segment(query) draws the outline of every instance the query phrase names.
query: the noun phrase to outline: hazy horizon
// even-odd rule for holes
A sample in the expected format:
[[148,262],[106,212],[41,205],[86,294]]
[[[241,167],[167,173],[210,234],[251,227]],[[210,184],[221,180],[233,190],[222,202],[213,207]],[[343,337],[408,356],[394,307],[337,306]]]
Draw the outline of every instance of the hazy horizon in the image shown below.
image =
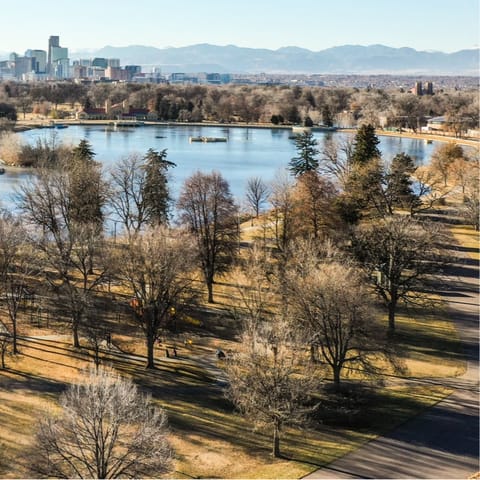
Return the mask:
[[[436,49],[426,50],[422,50],[410,45],[405,45],[401,47],[395,47],[395,46],[378,43],[368,44],[343,44],[333,45],[317,50],[313,50],[297,45],[286,45],[276,48],[250,47],[243,47],[231,43],[229,44],[218,44],[207,42],[200,42],[192,44],[173,46],[174,45],[169,45],[161,47],[150,45],[135,43],[120,45],[111,44],[103,45],[99,47],[89,48],[70,49],[71,53],[80,52],[85,52],[89,51],[94,52],[107,47],[117,48],[140,47],[156,48],[162,50],[162,49],[177,48],[184,48],[199,45],[208,45],[222,47],[232,46],[240,48],[246,48],[276,51],[287,48],[298,48],[308,50],[313,52],[317,52],[334,48],[349,46],[369,47],[379,45],[386,47],[398,49],[399,48],[409,48],[420,51],[443,53],[456,53],[454,52],[448,52]],[[477,46],[476,47],[460,49],[456,51],[477,49],[480,47]]]
[[[223,45],[206,42],[199,42],[194,44],[175,46],[170,45],[162,47],[157,47],[153,45],[149,45],[136,43],[132,43],[123,45],[116,45],[112,43],[103,45],[98,47],[88,48],[81,48],[73,49],[69,48],[69,58],[74,59],[77,54],[94,53],[106,48],[121,48],[138,47],[155,48],[160,50],[174,48],[186,48],[198,45],[208,45],[218,47],[224,47],[231,46],[241,48],[275,51],[281,50],[287,48],[298,48],[311,51],[311,52],[316,53],[325,50],[342,47],[364,47],[381,46],[396,49],[406,48],[415,50],[419,52],[436,53],[443,53],[447,54],[467,50],[474,50],[479,48],[478,46],[470,48],[461,49],[454,52],[449,52],[438,50],[423,50],[419,49],[414,46],[406,46],[396,47],[389,45],[376,43],[374,44],[351,44],[333,45],[320,50],[313,50],[297,45],[286,45],[276,48],[250,47],[242,47],[238,45],[230,44],[223,44]],[[0,50],[0,57],[6,58],[9,54],[14,52],[21,55],[25,52],[17,49],[9,51]],[[47,50],[46,46],[43,50]],[[60,42],[62,37],[60,35]]]

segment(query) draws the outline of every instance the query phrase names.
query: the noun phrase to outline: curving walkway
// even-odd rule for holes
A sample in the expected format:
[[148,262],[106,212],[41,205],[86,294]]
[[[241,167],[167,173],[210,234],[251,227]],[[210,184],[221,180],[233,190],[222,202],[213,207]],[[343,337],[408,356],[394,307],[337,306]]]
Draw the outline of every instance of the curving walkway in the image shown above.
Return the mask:
[[389,434],[378,438],[326,466],[304,477],[309,479],[350,478],[413,478],[464,479],[480,471],[479,458],[479,266],[477,261],[457,256],[457,263],[451,266],[447,274],[449,288],[437,292],[448,300],[452,317],[455,321],[463,344],[467,365],[467,372],[462,377],[435,380],[456,389],[451,395],[419,416],[410,420]]

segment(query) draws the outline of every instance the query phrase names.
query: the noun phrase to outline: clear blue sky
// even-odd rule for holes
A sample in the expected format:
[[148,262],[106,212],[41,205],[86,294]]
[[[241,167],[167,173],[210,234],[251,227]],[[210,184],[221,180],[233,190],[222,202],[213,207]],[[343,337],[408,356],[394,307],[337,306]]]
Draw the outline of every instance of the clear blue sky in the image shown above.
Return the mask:
[[180,46],[203,43],[275,49],[285,46],[297,46],[316,51],[335,46],[347,44],[369,45],[378,43],[394,47],[406,46],[421,50],[435,50],[450,52],[479,46],[479,0],[211,0],[1,0],[0,52],[16,51],[22,55],[27,48],[46,49],[49,35],[60,35],[60,45],[73,50],[101,48],[106,45],[123,46],[135,44],[159,47]]

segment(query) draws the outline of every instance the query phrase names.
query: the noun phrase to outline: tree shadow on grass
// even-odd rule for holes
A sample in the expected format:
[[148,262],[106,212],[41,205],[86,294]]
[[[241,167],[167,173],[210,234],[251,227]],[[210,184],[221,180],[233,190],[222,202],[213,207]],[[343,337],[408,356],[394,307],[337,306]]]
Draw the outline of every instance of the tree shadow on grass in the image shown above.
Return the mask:
[[469,247],[460,245],[452,244],[444,244],[443,247],[447,250],[454,251],[452,252],[473,253],[478,253],[480,252],[480,248],[476,247]]
[[56,396],[66,390],[69,385],[64,382],[56,381],[40,375],[18,371],[13,369],[7,370],[15,376],[12,377],[0,382],[0,388],[8,389],[10,391],[21,390],[25,390],[44,394],[48,394],[52,396]]
[[387,389],[379,389],[353,382],[345,385],[338,391],[326,390],[321,398],[321,408],[316,411],[314,419],[320,425],[326,425],[332,427],[347,427],[366,434],[381,433],[394,426],[407,417],[409,413],[418,411],[424,406],[416,397],[397,396]]
[[406,352],[409,357],[414,358],[417,353],[429,357],[437,362],[439,359],[460,362],[467,360],[467,357],[459,339],[452,335],[439,335],[424,329],[411,327],[404,325],[395,331],[395,339],[400,351]]

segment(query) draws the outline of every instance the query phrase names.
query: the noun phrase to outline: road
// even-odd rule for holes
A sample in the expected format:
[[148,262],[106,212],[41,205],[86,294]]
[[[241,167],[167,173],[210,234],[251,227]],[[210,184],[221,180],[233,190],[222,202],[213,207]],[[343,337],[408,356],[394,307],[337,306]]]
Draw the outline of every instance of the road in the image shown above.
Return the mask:
[[371,441],[357,450],[305,477],[309,479],[388,478],[408,478],[465,479],[479,471],[479,293],[478,288],[479,271],[478,262],[463,256],[447,272],[448,288],[436,292],[448,300],[451,313],[463,344],[467,365],[466,373],[462,377],[447,379],[436,379],[436,382],[455,388],[454,392],[447,398],[417,417],[407,422],[389,434]]

